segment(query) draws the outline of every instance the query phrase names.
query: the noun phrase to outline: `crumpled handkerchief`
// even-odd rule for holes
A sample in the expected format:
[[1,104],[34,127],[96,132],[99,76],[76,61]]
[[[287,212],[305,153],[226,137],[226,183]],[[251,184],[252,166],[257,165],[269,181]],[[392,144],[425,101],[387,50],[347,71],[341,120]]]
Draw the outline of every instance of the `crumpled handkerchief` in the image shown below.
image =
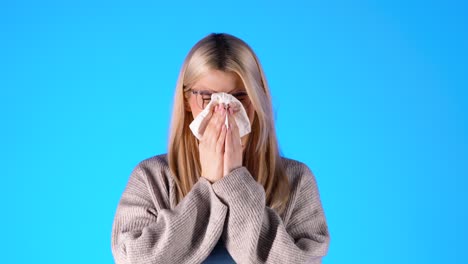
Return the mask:
[[[213,93],[211,96],[211,100],[201,113],[193,120],[189,126],[193,134],[200,140],[202,136],[199,132],[199,128],[202,122],[206,117],[211,109],[211,106],[215,103],[223,104],[240,109],[234,114],[234,118],[239,129],[240,137],[242,137],[247,134],[251,132],[251,125],[247,114],[245,109],[240,101],[236,98],[230,94],[226,93]],[[228,120],[227,115],[225,123],[227,127],[229,127]]]

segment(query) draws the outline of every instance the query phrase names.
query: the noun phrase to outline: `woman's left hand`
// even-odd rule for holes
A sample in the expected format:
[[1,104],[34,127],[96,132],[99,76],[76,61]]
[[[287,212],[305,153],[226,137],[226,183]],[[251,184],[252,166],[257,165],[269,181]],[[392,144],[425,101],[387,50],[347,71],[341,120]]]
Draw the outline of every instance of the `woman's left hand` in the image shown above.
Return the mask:
[[243,152],[241,137],[240,138],[239,130],[233,115],[235,110],[229,108],[227,113],[229,125],[229,127],[226,133],[225,143],[224,164],[224,169],[223,174],[225,176],[235,169],[242,166]]

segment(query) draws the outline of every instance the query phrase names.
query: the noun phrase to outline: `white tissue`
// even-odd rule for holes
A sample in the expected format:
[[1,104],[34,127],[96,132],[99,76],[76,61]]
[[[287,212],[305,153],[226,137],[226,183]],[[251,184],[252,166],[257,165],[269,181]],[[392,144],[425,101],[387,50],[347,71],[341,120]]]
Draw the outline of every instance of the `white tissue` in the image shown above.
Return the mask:
[[[247,114],[245,109],[240,101],[236,98],[230,94],[226,93],[213,93],[211,96],[211,101],[197,117],[193,120],[189,126],[193,134],[199,139],[203,136],[199,133],[199,129],[202,122],[206,117],[211,109],[211,106],[215,103],[228,105],[232,107],[240,109],[234,114],[234,118],[239,129],[240,138],[251,132],[251,125]],[[227,127],[229,127],[228,120],[227,115],[225,123]]]

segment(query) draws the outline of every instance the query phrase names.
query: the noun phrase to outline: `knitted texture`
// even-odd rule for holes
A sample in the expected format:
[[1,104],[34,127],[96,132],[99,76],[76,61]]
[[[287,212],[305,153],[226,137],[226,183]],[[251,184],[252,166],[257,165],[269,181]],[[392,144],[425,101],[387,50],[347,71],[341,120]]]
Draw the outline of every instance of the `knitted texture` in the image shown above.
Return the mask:
[[307,165],[291,159],[281,158],[291,186],[290,198],[282,217],[266,205],[264,187],[257,183],[245,167],[238,168],[212,184],[201,176],[187,195],[176,206],[176,186],[168,165],[166,155],[160,155],[143,160],[134,168],[117,208],[112,229],[111,244],[112,253],[117,264],[144,263],[202,263],[210,254],[220,239],[236,263],[321,263],[322,257],[327,254],[330,238],[315,178]]

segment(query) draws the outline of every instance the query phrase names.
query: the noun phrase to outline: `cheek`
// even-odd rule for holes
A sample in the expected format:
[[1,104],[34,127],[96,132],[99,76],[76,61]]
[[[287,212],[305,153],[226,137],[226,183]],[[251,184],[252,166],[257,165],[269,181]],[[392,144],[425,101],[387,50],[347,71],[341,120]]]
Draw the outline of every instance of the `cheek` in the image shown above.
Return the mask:
[[193,118],[195,119],[202,110],[200,109],[199,108],[193,97],[192,97],[188,100],[189,106],[189,110],[192,114]]

